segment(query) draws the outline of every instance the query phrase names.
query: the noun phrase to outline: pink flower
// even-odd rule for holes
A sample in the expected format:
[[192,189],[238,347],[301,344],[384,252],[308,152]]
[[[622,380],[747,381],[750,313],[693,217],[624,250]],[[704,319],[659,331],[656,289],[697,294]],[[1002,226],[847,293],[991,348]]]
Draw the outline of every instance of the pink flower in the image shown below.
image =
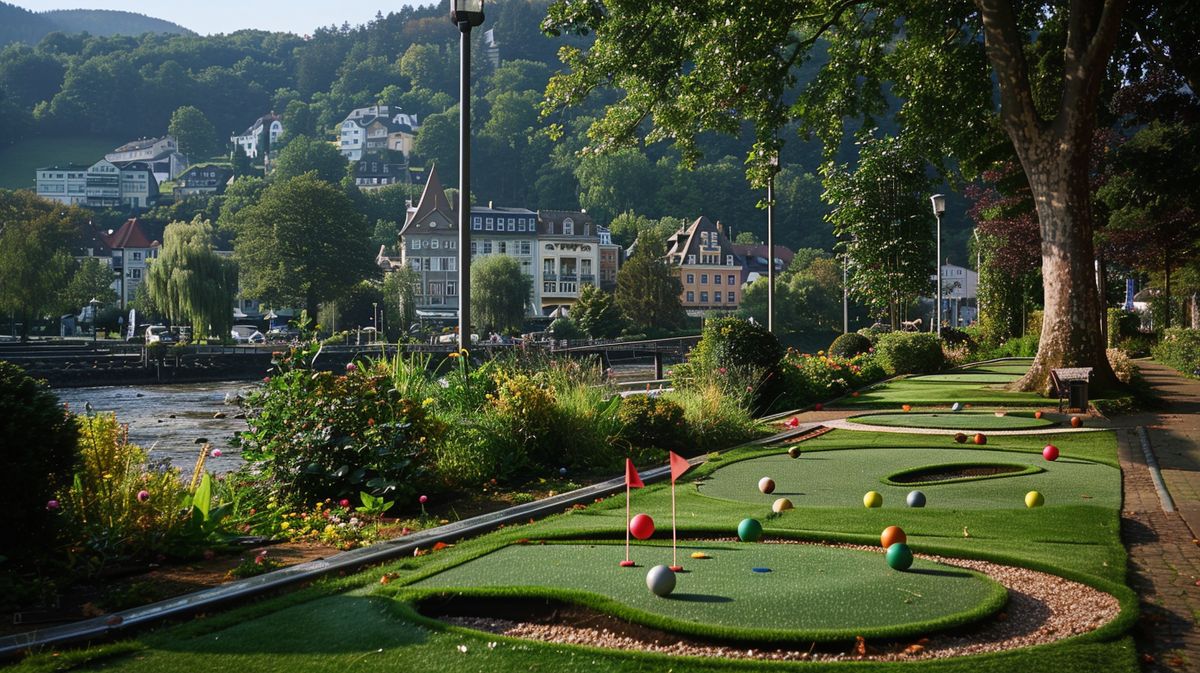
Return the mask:
[[425,504],[428,500],[427,496],[425,495],[421,495],[418,500],[420,504]]
[[412,532],[410,528],[406,527],[402,528],[401,534],[405,536],[409,535]]
[[263,378],[263,383],[266,384],[270,383],[271,379],[271,377],[269,376]]
[[349,500],[345,498],[344,498],[339,501],[339,505],[344,508],[349,508],[351,504]]
[[794,416],[788,420],[783,424],[787,427],[792,428],[798,427],[799,421],[797,417]]
[[150,494],[147,490],[142,490],[137,493],[136,497],[138,501],[143,503],[147,502],[150,498]]
[[212,449],[210,453],[211,457],[216,458],[220,458],[222,455],[222,451],[219,449],[215,448],[213,449]]
[[719,373],[723,375],[727,373],[727,369],[724,367],[720,367],[718,370]]
[[60,503],[57,499],[52,499],[46,502],[46,509],[49,511],[57,511],[60,507]]
[[356,366],[353,362],[346,364],[345,368],[347,372],[352,372],[356,371],[357,367]]

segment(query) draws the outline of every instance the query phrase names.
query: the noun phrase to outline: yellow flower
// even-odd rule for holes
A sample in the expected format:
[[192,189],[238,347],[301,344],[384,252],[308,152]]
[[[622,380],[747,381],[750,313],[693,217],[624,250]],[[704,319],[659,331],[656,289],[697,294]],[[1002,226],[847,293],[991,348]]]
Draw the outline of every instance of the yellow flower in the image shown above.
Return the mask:
[[448,357],[452,358],[456,358],[460,357],[459,353],[455,352],[453,352],[448,354]]
[[433,404],[434,403],[434,399],[432,397],[428,397],[423,400],[422,405],[425,406],[429,406]]
[[290,527],[290,523],[285,521],[281,523],[281,530],[288,530]]

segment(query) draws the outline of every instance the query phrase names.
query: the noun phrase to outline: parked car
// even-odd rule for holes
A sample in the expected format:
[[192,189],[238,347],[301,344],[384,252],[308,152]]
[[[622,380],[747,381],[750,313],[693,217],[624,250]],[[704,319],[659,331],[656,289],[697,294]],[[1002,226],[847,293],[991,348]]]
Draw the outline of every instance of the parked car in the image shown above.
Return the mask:
[[166,326],[160,325],[153,325],[146,328],[145,333],[145,342],[147,345],[155,343],[172,344],[177,342],[176,336]]
[[293,327],[277,327],[269,330],[265,336],[267,340],[272,343],[289,343],[300,338],[301,335],[299,330]]

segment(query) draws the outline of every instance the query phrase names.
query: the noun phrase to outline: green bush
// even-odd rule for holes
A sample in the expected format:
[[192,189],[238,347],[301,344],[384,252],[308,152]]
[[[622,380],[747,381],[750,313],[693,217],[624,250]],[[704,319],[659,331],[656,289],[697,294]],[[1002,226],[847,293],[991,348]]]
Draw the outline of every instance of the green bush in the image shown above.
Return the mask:
[[623,400],[616,415],[620,422],[620,437],[632,447],[641,448],[656,448],[665,450],[678,451],[685,447],[688,437],[688,430],[682,407],[669,399],[648,395],[634,395]]
[[786,392],[779,408],[791,409],[803,407],[816,402],[824,402],[841,396],[855,389],[885,377],[876,356],[870,353],[863,353],[851,358],[846,358],[830,355],[813,355],[789,350],[781,364],[786,387]]
[[860,329],[857,333],[869,339],[873,346],[880,336],[891,333],[891,328],[888,326],[879,324]]
[[393,372],[387,363],[350,364],[344,376],[325,371],[315,372],[305,366],[306,351],[280,359],[276,374],[268,379],[263,389],[247,398],[249,430],[237,439],[251,468],[260,471],[269,487],[282,497],[297,501],[347,497],[356,498],[362,490],[375,495],[389,494],[402,502],[434,483],[430,468],[433,458],[432,445],[441,439],[445,426],[429,412],[434,399],[415,400],[403,396],[392,384]]
[[1107,334],[1108,348],[1117,348],[1123,341],[1141,336],[1140,328],[1141,324],[1141,318],[1137,313],[1125,311],[1119,308],[1108,308],[1107,313],[1108,330]]
[[880,336],[875,345],[876,355],[884,371],[889,375],[928,373],[940,370],[944,364],[944,356],[940,341],[936,334],[913,332],[894,332]]
[[1158,342],[1152,349],[1153,357],[1160,362],[1169,366],[1188,376],[1200,377],[1200,329],[1176,328],[1171,328],[1164,331],[1162,336]]
[[672,379],[676,388],[701,387],[713,382],[713,377],[723,378],[730,372],[752,376],[753,407],[758,413],[773,405],[784,392],[780,364],[784,351],[777,338],[762,325],[735,318],[720,318],[707,321],[698,344],[688,355],[688,362],[674,368]]
[[48,501],[59,498],[69,484],[78,458],[78,430],[72,417],[63,410],[54,394],[42,382],[27,376],[22,368],[0,360],[0,461],[3,465],[0,476],[0,554],[16,565],[37,561],[37,550],[47,550],[49,540],[48,527],[54,514],[48,510]]
[[728,448],[757,437],[762,433],[753,414],[751,405],[754,399],[753,387],[746,384],[755,379],[732,375],[717,379],[710,379],[698,386],[676,390],[666,394],[666,398],[682,407],[688,430],[688,449],[680,453],[690,456]]
[[576,325],[574,321],[566,317],[561,317],[554,320],[549,326],[547,331],[554,339],[561,340],[572,340],[583,339],[587,337],[586,333]]
[[871,340],[867,337],[861,334],[852,332],[840,335],[833,341],[828,350],[830,356],[845,358],[851,358],[857,355],[868,352],[872,346]]

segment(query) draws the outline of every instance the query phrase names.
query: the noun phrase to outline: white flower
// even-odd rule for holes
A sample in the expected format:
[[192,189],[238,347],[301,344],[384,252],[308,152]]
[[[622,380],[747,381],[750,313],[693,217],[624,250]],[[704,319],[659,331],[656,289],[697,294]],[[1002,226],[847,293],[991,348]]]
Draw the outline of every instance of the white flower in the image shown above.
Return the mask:
[[457,646],[458,651],[465,654],[468,650],[468,647],[465,645],[461,645],[461,644]]

